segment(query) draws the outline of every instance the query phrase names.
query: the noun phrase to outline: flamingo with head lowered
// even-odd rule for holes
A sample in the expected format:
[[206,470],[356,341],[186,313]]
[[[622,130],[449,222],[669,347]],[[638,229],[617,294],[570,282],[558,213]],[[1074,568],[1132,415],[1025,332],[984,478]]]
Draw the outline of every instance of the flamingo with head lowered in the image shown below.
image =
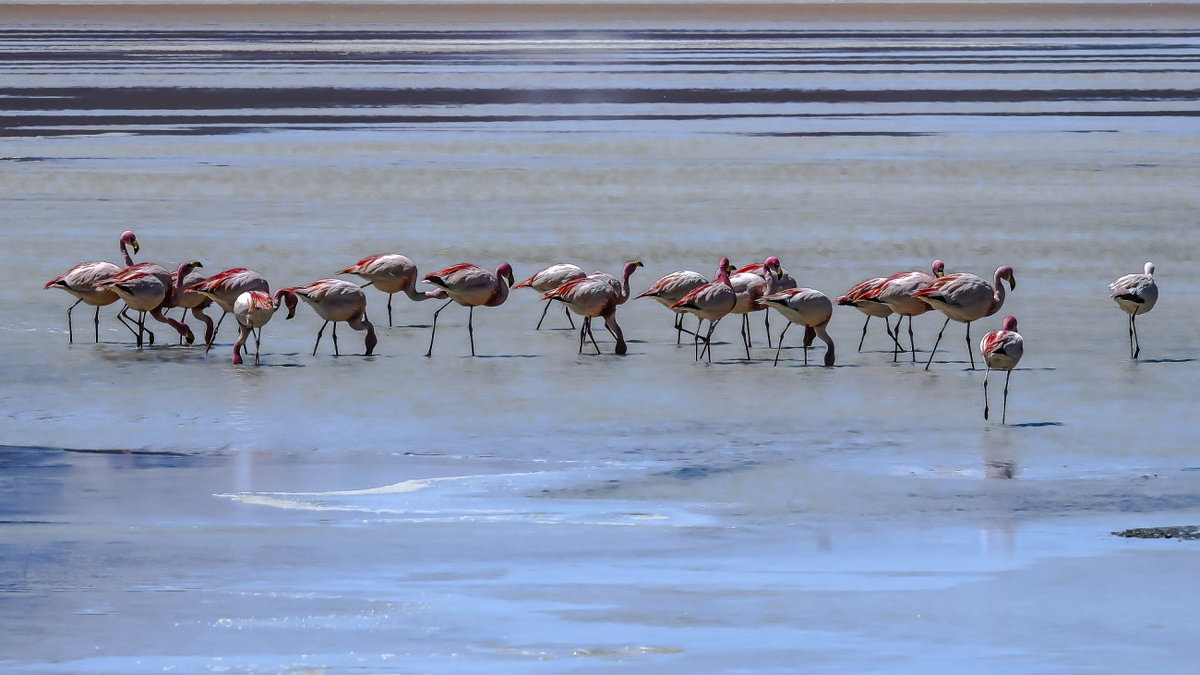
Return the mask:
[[335,355],[340,355],[336,333],[337,322],[344,322],[357,331],[365,331],[364,343],[366,356],[371,356],[378,340],[373,325],[368,319],[366,313],[367,300],[365,294],[357,284],[339,279],[322,279],[307,285],[288,288],[281,290],[293,293],[303,299],[324,321],[318,332],[313,352],[315,357],[324,329],[329,323],[333,323],[332,337],[334,345]]
[[805,325],[805,333],[803,342],[804,352],[804,364],[808,364],[808,350],[815,337],[820,337],[825,343],[827,347],[823,365],[830,368],[835,362],[835,344],[826,329],[832,316],[833,308],[832,302],[824,293],[810,288],[793,288],[765,296],[759,300],[762,305],[775,308],[790,321],[779,338],[774,365],[777,365],[784,337],[788,328],[794,324]]
[[425,356],[431,356],[436,332],[437,319],[440,312],[453,302],[469,308],[468,329],[471,348],[471,355],[475,357],[475,349],[473,337],[473,311],[476,306],[494,307],[503,304],[509,295],[509,288],[514,282],[512,267],[506,262],[499,265],[493,274],[482,268],[471,264],[459,264],[425,276],[424,280],[444,290],[450,299],[438,309],[434,313],[429,347]]
[[940,260],[933,260],[931,267],[931,274],[917,271],[902,272],[889,276],[859,296],[860,304],[870,307],[882,305],[899,316],[893,338],[895,342],[893,360],[898,360],[898,353],[903,350],[899,343],[899,332],[900,320],[907,316],[909,320],[908,330],[912,362],[916,361],[916,352],[912,326],[912,317],[931,311],[932,306],[916,297],[916,292],[931,285],[944,274],[944,263]]
[[393,295],[398,292],[403,292],[413,301],[422,301],[435,298],[442,298],[446,295],[441,291],[436,289],[430,292],[418,291],[415,287],[418,275],[417,267],[409,257],[398,254],[378,254],[364,258],[351,267],[340,270],[337,274],[354,274],[368,281],[361,287],[372,286],[388,295],[388,327],[393,326],[392,303]]
[[238,365],[243,363],[241,352],[250,335],[254,333],[256,350],[254,362],[257,367],[260,363],[261,329],[282,305],[286,304],[288,311],[287,319],[294,318],[297,301],[297,295],[290,290],[280,289],[273,296],[261,291],[248,291],[239,296],[234,303],[234,314],[240,326],[240,333],[234,344],[233,351],[233,364]]
[[955,273],[942,276],[932,283],[914,292],[915,297],[945,314],[947,318],[936,340],[925,368],[929,368],[946,327],[951,320],[966,324],[966,333],[971,369],[975,369],[974,354],[970,340],[970,322],[993,315],[1002,307],[1005,299],[1005,291],[1002,281],[1007,281],[1013,290],[1016,285],[1013,267],[1005,265],[996,269],[992,284],[971,273]]
[[[121,268],[111,262],[91,261],[76,265],[62,275],[51,280],[45,284],[44,288],[60,288],[78,299],[67,310],[69,337],[69,343],[73,343],[72,310],[81,302],[96,308],[94,317],[95,341],[98,342],[100,308],[116,302],[120,297],[112,290],[98,288],[100,283],[120,272]],[[140,246],[133,231],[124,231],[120,237],[119,245],[127,268],[135,264],[126,246],[131,247],[134,253],[139,252]],[[119,317],[127,328],[133,329]]]
[[213,275],[200,283],[188,286],[186,290],[196,292],[213,300],[223,311],[210,337],[206,339],[206,353],[211,348],[217,332],[226,315],[233,311],[235,301],[242,293],[253,290],[269,292],[269,284],[260,273],[244,268],[232,268]]
[[[691,291],[710,282],[703,275],[690,270],[674,271],[662,277],[635,298],[650,297],[669,309]],[[681,336],[683,331],[682,322],[686,310],[678,309],[671,309],[675,314],[675,328],[677,332],[677,346],[681,341]]]
[[145,318],[148,312],[156,320],[171,325],[190,345],[195,339],[189,327],[185,324],[165,316],[163,310],[172,306],[171,299],[183,293],[182,280],[194,269],[202,266],[199,260],[180,264],[175,278],[157,263],[139,263],[125,269],[99,284],[97,288],[114,291],[126,304],[128,308],[139,312],[136,346],[141,349],[143,342],[142,333],[149,333],[153,345],[153,334],[145,329]]
[[605,273],[596,273],[583,278],[571,281],[543,294],[541,297],[548,300],[558,300],[564,303],[568,309],[584,317],[584,321],[580,331],[579,353],[582,353],[586,338],[590,337],[597,354],[601,353],[591,330],[591,318],[603,317],[607,328],[617,340],[615,351],[617,355],[627,354],[627,346],[622,331],[615,318],[616,309],[629,295],[629,279],[635,270],[642,265],[640,260],[626,263],[623,269],[623,279],[617,286],[612,283],[615,278]]

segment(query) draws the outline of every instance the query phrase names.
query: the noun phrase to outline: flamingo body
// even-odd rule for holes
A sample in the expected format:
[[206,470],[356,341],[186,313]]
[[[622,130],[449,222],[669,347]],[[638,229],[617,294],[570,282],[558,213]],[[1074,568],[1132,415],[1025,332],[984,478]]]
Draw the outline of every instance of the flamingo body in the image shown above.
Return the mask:
[[[81,302],[87,305],[96,307],[94,319],[95,340],[98,344],[99,320],[99,308],[116,302],[120,297],[110,289],[98,288],[101,282],[120,272],[121,268],[112,263],[101,261],[79,263],[62,275],[51,280],[44,285],[44,289],[60,288],[78,299],[67,309],[69,344],[73,342],[72,310]],[[128,248],[132,248],[135,253],[139,252],[140,246],[133,231],[124,231],[119,238],[119,247],[127,268],[134,264]]]
[[512,267],[506,262],[499,265],[494,274],[473,264],[459,264],[425,276],[424,280],[442,289],[450,299],[434,312],[430,343],[426,356],[431,356],[436,329],[437,316],[452,302],[469,307],[468,329],[471,347],[471,355],[475,355],[473,336],[473,309],[477,306],[498,306],[504,303],[508,296],[510,287],[514,282]]
[[339,355],[336,333],[336,324],[343,321],[356,331],[365,331],[364,343],[366,356],[372,355],[377,339],[373,325],[366,316],[366,296],[358,285],[341,279],[322,279],[307,285],[282,289],[303,299],[325,321],[318,333],[313,352],[314,357],[325,327],[332,321],[335,355]]
[[[731,268],[728,258],[723,257],[719,262],[715,281],[695,288],[669,307],[674,310],[682,310],[696,315],[699,319],[709,321],[709,327],[704,340],[708,359],[711,363],[711,337],[717,323],[728,314],[732,312],[737,303],[737,294],[733,287],[729,276]],[[696,334],[696,361],[705,353],[699,350],[699,328]]]
[[794,288],[765,296],[758,301],[765,306],[773,307],[789,320],[789,324],[785,328],[779,339],[775,361],[776,366],[787,329],[794,324],[805,325],[804,352],[806,365],[808,349],[815,337],[820,337],[827,347],[823,365],[829,367],[835,364],[835,344],[826,329],[833,313],[833,303],[824,293],[810,288]]
[[256,346],[255,365],[259,365],[260,361],[261,328],[269,321],[282,304],[286,303],[289,309],[287,320],[294,317],[297,300],[294,292],[281,288],[272,296],[262,291],[248,291],[242,294],[235,300],[233,313],[239,324],[241,329],[233,348],[233,364],[238,365],[242,364],[241,351],[251,333],[254,333]]
[[1111,298],[1129,315],[1130,358],[1135,359],[1140,355],[1140,343],[1138,339],[1136,327],[1136,317],[1152,310],[1158,300],[1158,288],[1153,277],[1155,267],[1152,262],[1146,262],[1143,274],[1129,274],[1121,276],[1109,285]]
[[633,261],[625,264],[623,271],[623,279],[614,286],[615,277],[605,273],[598,273],[570,281],[542,294],[543,299],[561,301],[571,311],[585,318],[580,334],[580,354],[587,337],[591,337],[592,343],[598,355],[600,351],[591,332],[590,323],[592,318],[603,317],[607,327],[617,340],[615,353],[619,355],[627,354],[627,347],[622,331],[615,318],[616,309],[629,297],[629,279],[637,267],[643,266],[641,261]]
[[992,369],[1006,370],[1006,378],[1003,399],[1002,424],[1006,422],[1006,411],[1009,380],[1013,369],[1019,362],[1023,354],[1023,338],[1017,331],[1017,321],[1015,317],[1009,316],[1003,320],[1001,329],[987,333],[980,342],[979,349],[987,366],[984,383],[985,404],[984,409],[984,420],[988,419],[989,413],[987,392],[988,378]]
[[[945,327],[952,320],[966,324],[966,338],[970,348],[970,322],[995,314],[1002,306],[1005,299],[1005,291],[1002,282],[1007,280],[1012,290],[1016,287],[1015,275],[1012,267],[1005,265],[996,269],[992,285],[974,274],[964,273],[948,274],[937,279],[931,284],[913,292],[915,297],[943,313],[947,318],[931,352],[926,368],[931,364]],[[968,349],[972,369],[974,369],[974,349]]]
[[388,325],[392,326],[392,296],[398,292],[403,292],[413,301],[422,301],[446,296],[439,290],[427,292],[416,290],[415,286],[418,278],[418,269],[411,259],[401,254],[377,254],[362,259],[353,266],[340,270],[338,274],[353,274],[359,276],[379,290],[388,294]]

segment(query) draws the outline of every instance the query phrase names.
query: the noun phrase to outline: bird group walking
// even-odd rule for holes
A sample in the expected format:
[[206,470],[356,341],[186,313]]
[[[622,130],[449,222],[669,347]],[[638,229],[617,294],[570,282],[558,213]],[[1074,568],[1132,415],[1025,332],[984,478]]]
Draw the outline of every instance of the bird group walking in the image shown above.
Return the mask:
[[[196,339],[184,320],[167,317],[166,310],[180,308],[205,324],[205,350],[211,349],[226,314],[233,313],[240,331],[233,345],[233,364],[243,364],[250,336],[255,338],[254,364],[261,363],[261,330],[282,306],[291,320],[301,299],[323,320],[311,353],[316,356],[325,328],[332,322],[333,354],[340,354],[336,325],[341,322],[364,334],[364,356],[372,355],[379,339],[367,314],[367,286],[387,294],[388,328],[393,326],[393,295],[403,292],[411,301],[446,299],[433,313],[427,357],[432,357],[439,315],[452,303],[468,308],[467,327],[471,356],[475,355],[474,308],[504,305],[512,289],[533,288],[546,303],[535,329],[540,330],[554,301],[560,302],[573,329],[572,313],[580,317],[578,353],[583,354],[589,342],[596,355],[603,353],[592,331],[592,319],[600,318],[615,341],[614,354],[628,354],[628,342],[616,314],[629,299],[652,298],[672,312],[677,346],[685,332],[692,336],[694,360],[712,363],[715,329],[729,314],[740,315],[744,359],[751,359],[752,338],[751,315],[763,311],[768,348],[775,342],[774,365],[778,365],[786,334],[792,325],[804,325],[803,364],[816,338],[825,343],[823,366],[836,365],[836,346],[828,330],[836,306],[850,306],[866,315],[857,348],[862,351],[871,318],[882,318],[895,362],[905,350],[917,361],[912,318],[935,310],[945,317],[924,366],[929,370],[949,322],[964,323],[970,369],[975,370],[975,354],[970,335],[971,323],[996,315],[1017,283],[1012,265],[997,266],[991,281],[966,272],[946,273],[944,261],[934,260],[928,272],[906,271],[864,279],[835,300],[818,290],[800,286],[775,255],[738,269],[724,256],[718,260],[712,281],[697,272],[683,269],[664,275],[635,296],[629,280],[643,264],[639,259],[625,264],[619,276],[598,270],[590,274],[570,262],[551,265],[517,284],[510,263],[501,263],[492,271],[466,262],[421,276],[410,257],[393,253],[370,255],[336,273],[361,277],[365,285],[331,277],[274,291],[260,273],[239,266],[204,277],[200,260],[184,262],[172,273],[159,264],[132,260],[142,247],[133,231],[124,231],[117,242],[126,266],[101,261],[83,262],[43,285],[64,290],[77,299],[67,309],[69,343],[74,343],[72,311],[81,303],[94,307],[94,339],[99,342],[99,309],[123,300],[117,319],[131,332],[138,350],[155,342],[146,317],[169,325],[187,345]],[[1006,424],[1009,381],[1023,354],[1024,343],[1014,316],[1006,316],[999,329],[988,332],[977,346],[984,362],[984,420],[991,415],[986,393],[991,370],[1006,370],[1001,423]],[[1158,298],[1154,263],[1146,262],[1143,273],[1122,275],[1110,284],[1111,297],[1128,316],[1129,358],[1137,360],[1141,351],[1136,319],[1154,308]],[[770,333],[770,309],[787,319],[777,338]],[[223,311],[216,323],[203,311],[214,303]],[[903,318],[908,317],[908,342],[903,344],[900,331]],[[685,315],[698,318],[694,330],[684,328]]]

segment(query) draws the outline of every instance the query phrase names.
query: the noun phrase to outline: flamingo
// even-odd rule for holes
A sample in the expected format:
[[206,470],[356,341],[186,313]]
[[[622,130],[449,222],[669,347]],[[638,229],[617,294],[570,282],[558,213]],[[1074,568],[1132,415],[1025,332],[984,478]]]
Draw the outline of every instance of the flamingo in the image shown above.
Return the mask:
[[991,369],[1002,369],[1007,371],[1003,395],[1002,424],[1006,423],[1006,412],[1009,380],[1013,369],[1019,362],[1023,354],[1023,338],[1017,331],[1017,318],[1008,316],[1003,319],[1001,329],[987,333],[981,341],[979,348],[987,366],[984,383],[985,404],[984,409],[984,419],[988,420],[989,414],[987,388]]
[[413,302],[445,297],[444,293],[436,289],[429,292],[419,291],[415,289],[418,273],[416,265],[408,257],[397,254],[378,254],[364,258],[351,267],[340,270],[337,274],[355,274],[368,281],[362,288],[373,285],[379,290],[388,294],[388,326],[392,328],[392,296],[397,292],[403,291]]
[[[575,265],[567,263],[558,263],[542,270],[525,280],[514,285],[513,289],[529,287],[542,294],[552,291],[568,282],[583,278],[587,276],[583,269]],[[535,330],[539,330],[551,304],[552,300],[547,300],[543,312]],[[567,306],[564,311],[573,330],[574,324]]]
[[[190,345],[195,339],[188,325],[163,315],[163,310],[171,306],[170,301],[173,295],[183,294],[182,281],[194,268],[203,267],[198,260],[179,265],[174,288],[172,284],[173,276],[157,263],[141,263],[130,266],[98,284],[97,288],[114,291],[126,304],[128,308],[139,312],[137,338],[137,348],[143,347],[142,333],[150,333],[145,328],[145,317],[148,312],[156,320],[171,325]],[[153,333],[149,339],[153,344]]]
[[459,264],[425,276],[423,280],[443,289],[450,299],[434,312],[430,343],[426,356],[431,357],[436,329],[437,318],[441,311],[453,302],[469,307],[468,329],[471,347],[471,355],[476,356],[473,338],[473,310],[475,306],[485,306],[494,307],[503,304],[509,295],[509,287],[514,283],[513,270],[506,261],[497,267],[494,275],[483,268],[470,264]]
[[[709,326],[704,340],[709,362],[711,363],[711,337],[717,323],[734,309],[737,302],[737,296],[730,279],[731,266],[727,257],[722,257],[719,263],[715,281],[693,289],[677,302],[669,307],[674,310],[682,310],[695,314],[701,321],[708,320]],[[696,361],[705,353],[699,349],[700,332],[699,325],[695,337]]]
[[836,302],[839,306],[852,306],[866,315],[858,347],[858,352],[862,350],[870,319],[875,316],[884,319],[886,333],[893,342],[895,347],[899,346],[898,339],[887,319],[894,313],[892,308],[883,302],[872,302],[869,298],[869,294],[877,292],[889,279],[884,277],[875,277],[860,282],[847,291],[845,295],[838,298]]
[[749,320],[750,312],[761,311],[766,308],[757,301],[766,294],[768,282],[762,275],[752,271],[736,271],[730,277],[730,283],[735,292],[736,298],[735,306],[730,313],[742,315],[741,334],[746,355],[746,359],[750,359],[751,342]]
[[[698,273],[690,270],[674,271],[662,277],[653,283],[650,287],[634,298],[650,297],[669,309],[691,291],[710,282]],[[682,321],[685,310],[673,309],[675,316],[675,328],[677,332],[677,345],[681,343]]]
[[1136,329],[1136,316],[1150,311],[1156,303],[1158,296],[1158,289],[1153,277],[1155,267],[1152,262],[1145,262],[1144,273],[1123,275],[1110,284],[1111,298],[1116,301],[1120,308],[1129,314],[1129,332],[1131,359],[1137,359],[1141,351]]
[[293,293],[306,301],[325,322],[319,330],[313,352],[315,357],[325,327],[332,321],[334,325],[332,335],[336,355],[340,355],[336,334],[336,323],[345,321],[353,330],[366,332],[364,340],[366,357],[372,355],[377,339],[373,325],[366,316],[366,296],[358,285],[341,279],[322,279],[307,285],[287,288],[281,290]]
[[244,292],[254,290],[269,292],[269,284],[260,273],[244,268],[232,268],[213,275],[200,284],[189,286],[185,290],[196,292],[210,298],[221,308],[223,312],[211,334],[211,338],[206,340],[206,353],[212,347],[215,336],[226,315],[232,311],[236,299]]
[[[734,274],[753,273],[762,277],[767,283],[764,295],[798,287],[798,282],[792,277],[788,271],[782,268],[780,259],[775,256],[769,256],[761,263],[753,263],[737,270]],[[773,347],[769,321],[770,312],[764,312],[764,325],[768,340],[768,347]],[[747,341],[749,340],[749,324],[748,315],[744,319],[743,323]]]
[[909,320],[910,351],[914,364],[916,360],[916,352],[912,326],[912,317],[930,311],[932,306],[916,298],[915,292],[928,286],[944,275],[944,263],[940,260],[934,260],[931,265],[931,275],[915,271],[901,272],[885,278],[881,284],[863,294],[863,303],[876,305],[883,304],[900,317],[897,322],[894,337],[895,344],[893,358],[898,361],[898,353],[903,350],[899,343],[899,332],[900,320],[907,316]]
[[288,308],[288,315],[286,319],[294,318],[297,301],[296,293],[280,288],[273,296],[261,291],[248,291],[242,294],[235,300],[233,313],[240,326],[240,333],[234,344],[233,353],[233,364],[238,365],[243,363],[241,352],[251,333],[254,332],[256,348],[254,364],[260,365],[261,328],[270,320],[281,305],[286,304]]
[[[185,290],[189,287],[201,284],[208,279],[203,275],[194,271],[186,275],[183,281],[183,291],[172,299],[172,305],[184,309],[181,318],[185,317],[189,309],[193,316],[205,324],[205,345],[211,343],[215,332],[213,321],[203,310],[212,305],[213,301],[208,297],[194,291]],[[178,272],[172,273],[173,286],[178,284]]]
[[[59,288],[66,291],[78,299],[69,307],[67,312],[69,335],[69,344],[73,344],[72,310],[81,302],[96,307],[94,319],[95,339],[98,344],[99,320],[99,309],[115,302],[120,298],[114,291],[96,288],[104,280],[120,272],[121,268],[112,263],[101,261],[92,261],[76,265],[62,275],[51,280],[44,285],[44,289]],[[126,246],[132,247],[134,253],[139,252],[140,246],[133,231],[125,231],[120,236],[119,245],[127,268],[135,265]]]
[[614,288],[611,275],[599,273],[571,281],[543,294],[542,299],[561,301],[572,311],[584,317],[584,321],[581,327],[579,353],[582,353],[586,338],[590,337],[597,354],[601,353],[591,331],[591,318],[603,317],[607,327],[617,340],[615,351],[617,355],[627,354],[627,346],[621,329],[615,319],[616,308],[629,296],[629,279],[636,268],[642,266],[641,261],[633,261],[625,264],[623,271],[623,280],[619,288]]
[[824,359],[824,365],[829,368],[835,364],[835,346],[826,329],[832,316],[833,303],[824,293],[810,288],[794,288],[765,296],[759,300],[761,304],[775,308],[789,320],[779,339],[774,365],[777,365],[785,334],[792,324],[805,325],[804,346],[805,366],[808,361],[807,352],[815,337],[820,337],[828,347]]
[[[925,369],[929,369],[945,329],[951,319],[966,324],[966,339],[970,348],[970,323],[975,320],[993,315],[1002,307],[1005,297],[1005,292],[1002,280],[1008,281],[1010,288],[1015,290],[1016,282],[1012,266],[1002,265],[995,272],[993,285],[977,276],[967,273],[955,273],[942,276],[929,285],[914,292],[915,297],[945,314],[947,318],[936,340]],[[975,367],[974,351],[968,348],[972,371]]]

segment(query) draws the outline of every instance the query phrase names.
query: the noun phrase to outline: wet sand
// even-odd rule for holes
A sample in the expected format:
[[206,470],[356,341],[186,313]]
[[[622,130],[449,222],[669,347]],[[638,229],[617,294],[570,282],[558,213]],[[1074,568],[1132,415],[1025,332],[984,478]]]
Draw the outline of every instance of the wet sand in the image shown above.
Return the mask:
[[[294,26],[197,28],[147,36],[140,24],[89,32],[34,25],[4,39],[0,228],[3,232],[0,340],[1,667],[32,672],[479,672],[608,668],[851,672],[1189,670],[1194,631],[1188,586],[1197,558],[1194,541],[1122,539],[1115,530],[1200,524],[1196,423],[1198,149],[1189,30],[1168,13],[1151,14],[1158,27],[1038,31],[999,22],[826,32],[800,22],[747,31],[641,20],[635,31],[515,25],[482,32],[442,26],[293,33]],[[710,273],[721,254],[744,264],[775,253],[803,284],[836,296],[861,279],[945,260],[951,272],[1016,267],[1018,280],[1001,313],[1019,316],[1027,354],[1012,379],[1007,426],[982,420],[982,371],[967,369],[963,327],[951,325],[930,371],[893,357],[876,319],[859,354],[862,314],[840,307],[833,317],[837,367],[805,366],[795,329],[776,369],[755,315],[753,359],[742,360],[736,322],[720,325],[713,365],[694,363],[691,345],[676,346],[669,313],[645,299],[619,309],[630,355],[576,355],[578,335],[557,310],[534,332],[542,306],[525,290],[473,317],[479,358],[468,357],[465,309],[443,311],[433,358],[424,358],[434,304],[395,299],[396,327],[387,329],[383,295],[368,288],[369,313],[381,334],[376,356],[362,357],[362,335],[341,327],[336,358],[328,336],[310,356],[320,321],[307,307],[263,329],[263,367],[232,367],[229,321],[212,352],[174,344],[164,329],[155,348],[135,350],[107,307],[96,346],[87,308],[74,311],[76,344],[66,345],[66,295],[40,286],[81,259],[117,259],[116,236],[126,227],[138,232],[144,261],[203,260],[206,272],[250,265],[280,287],[321,279],[373,252],[401,251],[427,272],[462,261],[514,264],[518,279],[560,259],[610,271],[639,256],[634,291],[675,268]],[[1142,360],[1128,360],[1125,320],[1104,285],[1154,259],[1164,296],[1140,324]],[[917,345],[927,351],[941,322],[932,314],[915,320]],[[975,343],[999,315],[971,328]]]

